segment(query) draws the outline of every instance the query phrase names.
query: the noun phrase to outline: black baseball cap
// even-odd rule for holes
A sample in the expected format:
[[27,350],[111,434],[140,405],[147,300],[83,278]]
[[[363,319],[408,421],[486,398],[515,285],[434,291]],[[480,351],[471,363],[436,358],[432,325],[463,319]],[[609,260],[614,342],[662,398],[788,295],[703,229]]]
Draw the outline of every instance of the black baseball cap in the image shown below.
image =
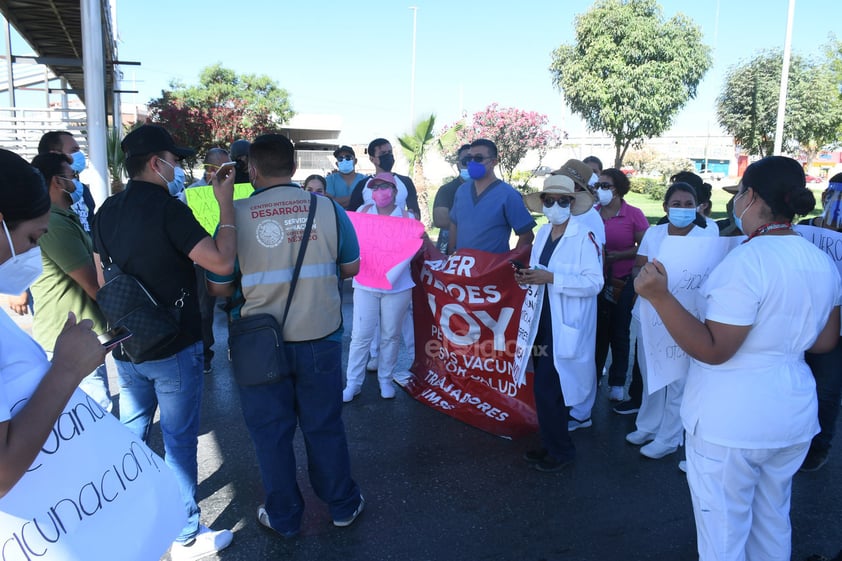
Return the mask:
[[195,155],[195,150],[185,147],[177,146],[169,132],[163,127],[156,125],[142,125],[125,136],[121,143],[121,147],[124,153],[127,158],[152,153],[167,151],[172,153],[179,158],[189,157]]
[[344,145],[342,145],[333,152],[334,157],[336,158],[342,153],[348,153],[355,158],[355,154],[354,150],[350,146]]

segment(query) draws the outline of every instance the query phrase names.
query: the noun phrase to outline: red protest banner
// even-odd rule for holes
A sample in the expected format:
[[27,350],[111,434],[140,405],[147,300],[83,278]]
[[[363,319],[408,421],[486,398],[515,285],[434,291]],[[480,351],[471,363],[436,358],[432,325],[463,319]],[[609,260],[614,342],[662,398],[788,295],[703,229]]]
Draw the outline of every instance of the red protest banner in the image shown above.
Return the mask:
[[404,389],[417,400],[466,423],[498,436],[517,437],[534,432],[537,428],[531,373],[521,386],[515,362],[519,329],[530,329],[521,325],[521,314],[527,290],[515,282],[510,259],[528,263],[530,249],[526,248],[503,254],[494,254],[473,250],[460,250],[458,254],[447,257],[438,252],[431,243],[424,243],[421,254],[412,263],[414,281],[413,298],[416,352],[411,376]]

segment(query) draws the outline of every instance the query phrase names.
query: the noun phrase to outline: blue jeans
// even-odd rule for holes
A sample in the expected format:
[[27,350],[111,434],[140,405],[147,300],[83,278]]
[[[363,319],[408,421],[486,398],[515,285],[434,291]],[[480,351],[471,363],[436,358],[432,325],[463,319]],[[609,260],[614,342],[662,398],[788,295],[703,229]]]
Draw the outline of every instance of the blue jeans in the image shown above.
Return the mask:
[[203,373],[202,369],[203,351],[202,342],[195,342],[168,358],[136,364],[116,359],[120,388],[120,420],[130,430],[146,442],[156,409],[160,407],[160,426],[162,431],[166,462],[175,473],[189,521],[175,541],[188,543],[199,531],[199,508],[195,499],[197,484],[197,450],[200,408],[203,385]]
[[328,504],[333,520],[349,518],[360,503],[360,490],[350,475],[350,461],[342,415],[341,343],[321,340],[309,342],[285,343],[286,352],[293,366],[293,374],[277,383],[254,386],[239,386],[243,415],[255,448],[265,493],[265,506],[272,527],[281,533],[299,531],[304,508],[304,501],[296,480],[296,461],[293,444],[296,426],[300,426],[307,451],[309,478],[315,494]]
[[805,359],[813,374],[816,384],[818,403],[818,418],[820,426],[820,433],[813,438],[812,445],[826,451],[831,447],[831,441],[835,432],[835,426],[840,408],[840,400],[842,396],[842,339],[841,337],[834,349],[827,353],[819,354],[805,353]]
[[101,364],[94,372],[83,378],[78,387],[93,398],[106,412],[111,412],[112,408],[112,401],[109,391],[107,370],[105,364]]

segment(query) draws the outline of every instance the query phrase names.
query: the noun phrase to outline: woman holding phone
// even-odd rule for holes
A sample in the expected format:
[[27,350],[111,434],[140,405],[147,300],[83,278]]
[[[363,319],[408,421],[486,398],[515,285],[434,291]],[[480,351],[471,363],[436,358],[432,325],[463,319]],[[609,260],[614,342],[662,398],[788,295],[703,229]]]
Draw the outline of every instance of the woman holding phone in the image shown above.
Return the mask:
[[543,191],[526,195],[525,202],[531,211],[543,212],[549,223],[541,227],[536,236],[528,268],[516,268],[515,279],[520,285],[543,285],[543,293],[533,319],[538,324],[534,344],[534,393],[542,448],[526,452],[523,459],[544,473],[561,471],[574,461],[575,449],[568,430],[568,406],[582,402],[596,386],[594,362],[597,296],[603,287],[603,277],[600,256],[601,249],[594,235],[579,221],[571,221],[569,217],[583,214],[592,207],[593,199],[587,191],[575,191],[573,180],[565,175],[552,175],[545,181]]

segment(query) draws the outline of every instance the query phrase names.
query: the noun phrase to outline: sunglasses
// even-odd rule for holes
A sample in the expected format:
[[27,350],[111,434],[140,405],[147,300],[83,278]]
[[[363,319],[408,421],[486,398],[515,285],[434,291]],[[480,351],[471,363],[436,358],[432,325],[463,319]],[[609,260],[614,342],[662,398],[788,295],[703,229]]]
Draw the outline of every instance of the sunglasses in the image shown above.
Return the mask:
[[610,189],[614,187],[613,184],[605,182],[597,182],[592,186],[596,189]]
[[460,161],[463,167],[467,167],[467,166],[471,161],[475,162],[480,163],[487,160],[493,160],[493,158],[477,154],[477,155],[463,157]]
[[354,157],[349,155],[345,155],[343,156],[339,156],[335,159],[337,159],[337,162],[346,161],[353,161]]
[[390,189],[394,188],[395,186],[389,183],[381,182],[377,182],[379,183],[371,183],[369,184],[369,188],[373,190]]
[[557,199],[550,197],[541,197],[541,200],[545,208],[551,208],[555,203],[561,208],[567,208],[570,206],[574,199],[569,197],[561,197]]

